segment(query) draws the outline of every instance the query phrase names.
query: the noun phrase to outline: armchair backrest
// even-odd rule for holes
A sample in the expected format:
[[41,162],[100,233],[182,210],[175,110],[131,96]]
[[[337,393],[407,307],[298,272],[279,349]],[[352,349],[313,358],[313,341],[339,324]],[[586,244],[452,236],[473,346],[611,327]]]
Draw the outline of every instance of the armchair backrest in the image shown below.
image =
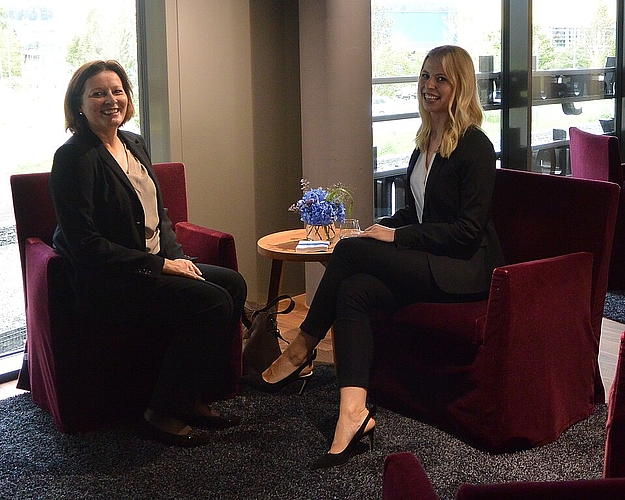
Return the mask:
[[591,252],[593,256],[591,311],[592,326],[597,339],[599,338],[607,285],[609,265],[618,208],[619,187],[615,183],[581,179],[505,169],[499,169],[496,173],[496,180],[492,206],[492,216],[502,247],[506,263],[511,264],[540,259],[576,252]]
[[24,252],[27,238],[35,237],[40,239],[51,247],[53,234],[56,227],[56,215],[49,193],[49,171],[41,173],[17,174],[11,176],[10,181],[16,225],[16,232],[22,268],[24,290],[26,289],[25,260]]
[[507,265],[582,251],[594,253],[596,262],[600,260],[612,246],[613,227],[615,223],[619,188],[610,182],[602,182],[507,169],[497,169],[492,206],[492,216],[502,247]]
[[182,162],[153,163],[153,167],[157,177],[162,191],[163,203],[167,210],[167,214],[174,228],[178,222],[188,222],[188,213],[187,190],[185,166]]
[[614,182],[622,187],[624,182],[618,137],[593,134],[581,130],[573,126],[569,130],[570,140],[570,150],[571,172],[573,177],[580,178],[601,180]]
[[[17,174],[11,176],[10,181],[12,192],[18,244],[22,266],[22,271],[24,286],[26,285],[25,277],[24,254],[25,243],[28,238],[36,237],[51,246],[53,233],[56,227],[56,217],[53,204],[49,192],[49,171],[39,173]],[[167,209],[173,227],[179,222],[186,222],[188,217],[185,167],[183,163],[171,163],[153,164],[161,188],[164,205]]]

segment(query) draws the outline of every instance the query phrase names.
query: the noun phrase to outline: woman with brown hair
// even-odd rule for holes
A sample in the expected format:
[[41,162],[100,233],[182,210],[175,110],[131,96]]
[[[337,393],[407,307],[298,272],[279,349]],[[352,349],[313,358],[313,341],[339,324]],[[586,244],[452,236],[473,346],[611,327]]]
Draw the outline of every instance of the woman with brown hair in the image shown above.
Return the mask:
[[77,312],[102,322],[139,324],[149,330],[151,325],[168,326],[167,349],[140,427],[141,435],[172,445],[187,447],[208,444],[210,435],[189,425],[220,428],[238,424],[238,418],[219,415],[205,402],[205,393],[217,394],[228,368],[230,350],[246,297],[246,283],[237,272],[225,268],[196,263],[186,257],[177,241],[163,203],[158,181],[152,167],[146,143],[139,135],[119,129],[134,115],[131,86],[125,71],[116,61],[93,61],[83,65],[73,75],[65,96],[66,127],[74,134],[55,153],[50,180],[50,189],[58,223],[53,239],[54,247],[65,259],[65,271],[70,282]]

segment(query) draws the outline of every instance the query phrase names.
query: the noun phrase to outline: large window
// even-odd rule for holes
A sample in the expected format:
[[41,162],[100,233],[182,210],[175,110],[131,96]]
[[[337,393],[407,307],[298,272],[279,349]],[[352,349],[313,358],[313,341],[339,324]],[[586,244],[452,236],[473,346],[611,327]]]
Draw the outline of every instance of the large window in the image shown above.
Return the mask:
[[617,94],[617,77],[623,67],[618,50],[617,10],[623,12],[624,0],[570,1],[564,10],[557,3],[526,0],[484,0],[469,2],[463,0],[419,1],[372,0],[372,111],[376,218],[390,213],[403,203],[403,176],[419,124],[416,95],[417,74],[425,53],[439,44],[455,44],[463,46],[474,57],[481,102],[486,112],[483,127],[499,154],[499,166],[560,175],[569,175],[568,130],[572,125],[594,133],[613,133],[620,136],[622,99]]
[[479,2],[468,2],[461,0],[423,2],[418,0],[408,1],[374,0],[372,6],[372,108],[376,218],[392,213],[403,201],[403,174],[414,146],[414,140],[420,123],[417,100],[417,80],[423,58],[432,47],[445,44],[460,44],[473,56],[475,66],[481,77],[481,98],[486,112],[483,127],[498,150],[501,124],[499,74],[501,67],[501,0],[483,0]]
[[[9,179],[12,174],[50,170],[54,152],[68,137],[64,130],[63,101],[65,90],[72,73],[82,63],[96,59],[118,59],[128,72],[135,90],[135,103],[138,104],[136,22],[135,0],[80,0],[0,0],[0,98],[3,108],[0,124],[0,214],[0,302],[0,374],[18,368],[25,337],[24,307],[20,263],[16,242]],[[127,127],[139,131],[139,113]]]
[[569,174],[568,141],[568,128],[575,126],[592,133],[614,133],[615,102],[614,95],[616,55],[616,1],[605,1],[591,2],[574,0],[569,3],[564,13],[551,2],[534,2],[532,10],[533,32],[532,55],[532,106],[531,117],[532,170],[546,173]]

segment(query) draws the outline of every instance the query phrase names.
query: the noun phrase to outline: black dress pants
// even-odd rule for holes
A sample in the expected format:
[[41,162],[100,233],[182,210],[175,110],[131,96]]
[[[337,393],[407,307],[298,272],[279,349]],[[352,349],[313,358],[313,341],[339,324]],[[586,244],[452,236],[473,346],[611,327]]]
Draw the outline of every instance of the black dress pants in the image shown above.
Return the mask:
[[247,293],[246,283],[239,273],[227,268],[197,263],[206,281],[162,274],[158,279],[145,281],[145,288],[140,287],[137,296],[137,310],[141,312],[140,324],[148,326],[154,324],[167,326],[168,345],[149,405],[151,409],[169,413],[187,413],[191,411],[197,397],[205,393],[218,393],[230,371],[231,349],[241,316]]
[[397,249],[394,244],[368,238],[348,238],[338,242],[329,261],[301,328],[305,333],[322,339],[334,323],[334,342],[337,378],[340,387],[359,387],[368,388],[370,370],[374,353],[374,341],[370,318],[371,311],[376,308],[396,308],[409,303],[424,301],[453,302],[463,300],[463,296],[451,295],[442,292],[436,285],[431,274],[426,253],[415,250]]

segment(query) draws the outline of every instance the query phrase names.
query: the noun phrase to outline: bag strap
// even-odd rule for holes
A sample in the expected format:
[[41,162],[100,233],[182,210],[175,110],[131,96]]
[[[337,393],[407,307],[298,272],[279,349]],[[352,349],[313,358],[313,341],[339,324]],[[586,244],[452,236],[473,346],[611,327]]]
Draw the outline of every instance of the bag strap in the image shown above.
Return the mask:
[[[278,296],[272,300],[266,305],[263,308],[252,311],[251,318],[253,319],[257,314],[270,311],[272,308],[276,307],[276,311],[271,314],[288,314],[293,310],[295,306],[295,302],[293,298],[289,295],[285,294]],[[242,320],[243,324],[249,329],[251,325],[251,322],[246,314],[242,314]],[[282,310],[278,310],[277,305],[284,300],[288,300],[289,302],[287,306]]]
[[[263,312],[267,312],[276,306],[275,314],[288,314],[293,310],[295,306],[295,302],[293,298],[289,295],[284,294],[277,297],[270,301],[267,305],[260,309],[256,311],[254,311],[253,315]],[[287,307],[281,311],[277,308],[278,304],[284,300],[290,301]]]

